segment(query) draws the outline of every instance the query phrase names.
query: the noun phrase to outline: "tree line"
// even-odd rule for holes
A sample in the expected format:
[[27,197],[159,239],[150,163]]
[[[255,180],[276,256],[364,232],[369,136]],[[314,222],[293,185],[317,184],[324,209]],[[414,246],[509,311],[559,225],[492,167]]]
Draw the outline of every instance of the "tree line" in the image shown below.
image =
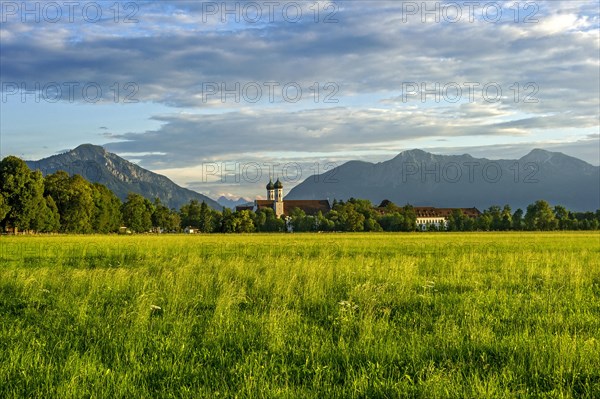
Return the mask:
[[314,216],[306,215],[301,210],[295,209],[291,216],[291,225],[295,231],[389,231],[393,232],[425,230],[430,231],[540,231],[563,230],[596,230],[600,228],[600,210],[593,212],[570,212],[563,206],[558,205],[554,207],[544,200],[539,200],[527,207],[525,212],[521,209],[517,209],[513,212],[510,206],[492,206],[482,212],[478,218],[472,218],[464,214],[461,209],[454,209],[448,218],[445,226],[439,226],[435,224],[417,225],[417,215],[412,205],[398,206],[385,199],[378,207],[373,207],[369,200],[351,198],[347,201],[335,201],[330,212],[325,215],[318,214]]
[[[295,208],[286,220],[277,218],[271,209],[233,211],[225,207],[222,212],[211,209],[206,203],[192,200],[178,210],[170,209],[157,198],[151,201],[138,194],[130,193],[124,203],[110,190],[102,184],[89,182],[79,175],[70,175],[62,170],[43,177],[40,171],[32,171],[23,160],[13,156],[9,156],[0,161],[0,226],[4,232],[8,230],[47,233],[117,233],[125,225],[130,232],[181,232],[187,227],[192,227],[204,233],[286,232],[289,228],[297,232],[324,231],[356,232],[371,231],[419,231],[415,209],[411,205],[398,206],[387,200],[375,208],[370,201],[352,198],[347,201],[334,201],[331,210],[325,214],[307,215],[300,209]],[[509,206],[491,206],[476,218],[467,217],[458,209],[453,211],[444,230],[457,231],[559,230],[594,230],[600,227],[600,209],[595,212],[571,212],[561,205],[552,207],[545,201],[540,200],[528,206],[525,212],[519,208],[513,212]],[[436,225],[428,225],[427,230],[437,230]]]

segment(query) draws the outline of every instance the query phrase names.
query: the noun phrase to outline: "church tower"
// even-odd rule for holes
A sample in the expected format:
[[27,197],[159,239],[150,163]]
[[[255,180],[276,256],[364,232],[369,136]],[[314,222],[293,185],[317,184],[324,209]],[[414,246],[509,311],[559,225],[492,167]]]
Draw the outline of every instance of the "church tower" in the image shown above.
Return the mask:
[[266,187],[267,191],[267,199],[273,201],[275,200],[275,187],[271,179],[270,180]]
[[275,214],[277,218],[281,217],[284,213],[283,190],[283,185],[280,181],[278,178],[274,185],[275,192],[275,196],[273,208],[275,212]]

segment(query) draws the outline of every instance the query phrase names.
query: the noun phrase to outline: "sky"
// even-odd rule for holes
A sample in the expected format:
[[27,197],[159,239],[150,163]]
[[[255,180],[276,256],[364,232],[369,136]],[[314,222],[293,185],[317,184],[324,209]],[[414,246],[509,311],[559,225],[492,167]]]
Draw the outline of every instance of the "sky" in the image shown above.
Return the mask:
[[180,185],[213,197],[260,197],[270,176],[281,177],[289,188],[316,173],[322,173],[351,159],[381,162],[414,147],[439,154],[470,154],[477,157],[518,159],[536,147],[564,153],[600,165],[600,7],[597,1],[284,1],[30,1],[1,1],[0,6],[0,156],[16,155],[25,159],[39,159],[88,143],[97,144],[145,168],[167,176]]

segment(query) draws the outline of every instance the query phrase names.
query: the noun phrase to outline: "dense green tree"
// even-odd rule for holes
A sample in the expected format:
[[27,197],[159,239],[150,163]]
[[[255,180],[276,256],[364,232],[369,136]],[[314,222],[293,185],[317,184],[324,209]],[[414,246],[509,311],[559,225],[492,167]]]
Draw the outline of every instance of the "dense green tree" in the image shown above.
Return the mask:
[[[363,227],[363,231],[382,231],[382,227],[377,220],[379,215],[369,200],[363,200],[359,199],[351,198],[346,205],[353,204],[354,210],[364,216]],[[394,205],[389,203],[388,205]]]
[[30,224],[30,229],[34,231],[46,233],[51,232],[56,232],[60,230],[60,215],[57,207],[51,196],[47,196],[46,198],[42,197],[36,197],[33,217]]
[[488,215],[490,219],[490,225],[489,230],[501,230],[502,224],[502,210],[499,206],[495,205],[493,205],[488,208],[488,209],[484,211],[484,214]]
[[199,222],[198,227],[202,233],[211,233],[213,230],[213,213],[204,200],[200,206]]
[[151,218],[153,227],[161,230],[165,230],[167,225],[169,224],[170,214],[170,209],[161,202],[160,198],[156,197],[153,203],[153,212]]
[[181,226],[183,228],[190,226],[196,228],[200,228],[201,222],[201,205],[198,200],[193,199],[189,203],[182,206],[180,210]]
[[309,232],[317,230],[317,222],[315,217],[308,215],[306,215],[304,211],[298,208],[294,208],[291,213],[291,224],[294,232]]
[[404,225],[404,216],[399,212],[394,212],[390,213],[387,213],[379,217],[379,223],[381,227],[382,227],[384,231],[395,232],[403,231]]
[[375,218],[368,217],[370,218],[365,219],[364,226],[364,231],[371,232],[379,232],[384,230]]
[[511,212],[512,212],[511,208],[507,203],[503,208],[501,214],[500,226],[500,230],[505,231],[509,231],[512,227],[512,216]]
[[54,200],[51,196],[47,196],[45,199],[48,210],[46,214],[46,224],[45,222],[46,227],[45,232],[56,232],[60,231],[60,214],[57,206]]
[[343,231],[353,232],[357,232],[364,231],[364,226],[365,216],[361,213],[357,212],[353,203],[350,202],[345,203],[341,202],[336,205],[337,216],[336,221],[336,230]]
[[327,218],[325,215],[323,215],[322,211],[318,211],[315,217],[318,231],[333,231],[335,228],[335,223]]
[[10,210],[11,209],[6,200],[3,193],[1,191],[0,194],[0,221],[4,220],[4,219]]
[[32,172],[24,161],[15,156],[9,156],[0,161],[0,192],[4,199],[4,209],[5,213],[4,217],[0,222],[3,228],[9,227],[14,227],[20,230],[28,230],[38,224],[35,220],[44,210],[39,208],[44,206],[43,189],[43,179],[40,171]]
[[376,212],[370,213],[365,221],[365,231],[370,231],[369,229],[374,228],[374,231],[381,231],[371,222],[367,222],[368,219],[374,219],[383,231],[417,231],[416,218],[416,214],[414,209],[410,204],[403,207],[399,207],[387,200],[384,200],[378,208],[381,214]]
[[222,211],[212,210],[211,208],[212,216],[212,231],[215,232],[221,232],[222,220]]
[[339,206],[339,204],[335,204],[325,217],[329,220],[329,222],[333,224],[333,227],[331,231],[339,231],[338,224],[339,226],[339,214],[337,210],[336,210]]
[[179,213],[174,210],[168,208],[163,204],[159,198],[155,198],[153,205],[152,222],[152,226],[162,232],[176,232],[180,230],[181,220]]
[[454,209],[451,213],[448,218],[448,231],[464,231],[465,227],[465,222],[468,217],[466,217],[461,209]]
[[600,213],[588,212],[577,212],[572,215],[573,223],[578,229],[583,230],[594,230],[598,229],[600,225],[600,221],[597,215]]
[[347,202],[353,205],[356,212],[360,213],[366,218],[364,219],[372,218],[374,219],[377,215],[377,214],[371,202],[372,201],[352,198]]
[[29,229],[35,232],[51,232],[54,226],[53,221],[54,216],[51,210],[47,205],[46,199],[44,197],[44,179],[40,170],[31,171],[31,187],[32,191],[31,204],[31,219],[29,225]]
[[236,222],[232,210],[228,208],[224,208],[222,213],[221,222],[221,229],[220,227],[221,232],[226,233],[234,233],[236,230]]
[[277,218],[273,209],[271,208],[263,208],[256,211],[254,222],[257,231],[264,232],[284,232],[286,227],[285,224],[285,219]]
[[168,232],[177,232],[181,231],[181,219],[179,213],[173,209],[171,209],[170,212],[169,217],[168,224],[165,225],[165,230]]
[[253,214],[253,218],[256,230],[259,232],[263,232],[266,231],[265,228],[267,218],[266,209],[267,208],[263,209],[259,209],[255,212]]
[[415,231],[417,230],[416,219],[416,213],[412,205],[406,204],[402,209],[404,219],[403,223],[403,227],[402,230],[405,231]]
[[138,194],[133,193],[129,193],[126,201],[122,206],[122,215],[124,224],[131,230],[138,233],[151,231],[152,227],[152,218],[153,208],[152,204],[149,200]]
[[554,208],[554,214],[556,219],[558,223],[558,229],[563,230],[571,229],[573,226],[572,220],[571,220],[569,211],[565,207],[557,204]]
[[87,233],[93,231],[92,220],[95,208],[91,184],[79,175],[74,175],[70,177],[65,171],[58,171],[55,173],[47,176],[44,182],[46,195],[50,195],[55,201],[60,214],[61,231],[71,233]]
[[523,217],[524,213],[522,209],[518,208],[513,214],[512,217],[512,229],[518,231],[523,230],[524,226],[524,222]]
[[537,200],[534,204],[530,204],[527,208],[527,212],[525,216],[525,225],[528,230],[555,230],[558,226],[558,222],[555,217],[553,210],[547,202],[543,200]]
[[462,231],[475,231],[476,229],[476,218],[466,217],[463,222],[463,227]]
[[477,218],[475,225],[476,229],[480,231],[488,231],[492,229],[492,225],[493,217],[490,213],[485,212]]
[[255,231],[255,228],[253,220],[251,216],[251,211],[245,210],[237,212],[233,215],[234,223],[233,221],[234,227],[234,232],[243,233],[250,233]]
[[94,207],[94,211],[92,217],[92,227],[94,232],[103,233],[117,232],[122,223],[121,210],[122,203],[118,197],[104,185],[97,183],[91,184]]

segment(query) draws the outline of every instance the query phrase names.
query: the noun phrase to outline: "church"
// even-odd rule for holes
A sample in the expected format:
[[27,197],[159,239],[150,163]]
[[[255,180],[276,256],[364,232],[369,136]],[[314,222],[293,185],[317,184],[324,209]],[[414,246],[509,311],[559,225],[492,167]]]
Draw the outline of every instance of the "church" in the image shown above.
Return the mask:
[[274,184],[270,178],[266,187],[267,193],[267,200],[255,200],[253,205],[236,206],[236,211],[245,210],[251,210],[255,212],[261,209],[272,208],[277,218],[284,218],[291,215],[292,211],[297,208],[303,211],[307,215],[316,215],[320,210],[324,215],[331,210],[331,206],[328,200],[284,200],[283,189],[283,185],[279,179]]

